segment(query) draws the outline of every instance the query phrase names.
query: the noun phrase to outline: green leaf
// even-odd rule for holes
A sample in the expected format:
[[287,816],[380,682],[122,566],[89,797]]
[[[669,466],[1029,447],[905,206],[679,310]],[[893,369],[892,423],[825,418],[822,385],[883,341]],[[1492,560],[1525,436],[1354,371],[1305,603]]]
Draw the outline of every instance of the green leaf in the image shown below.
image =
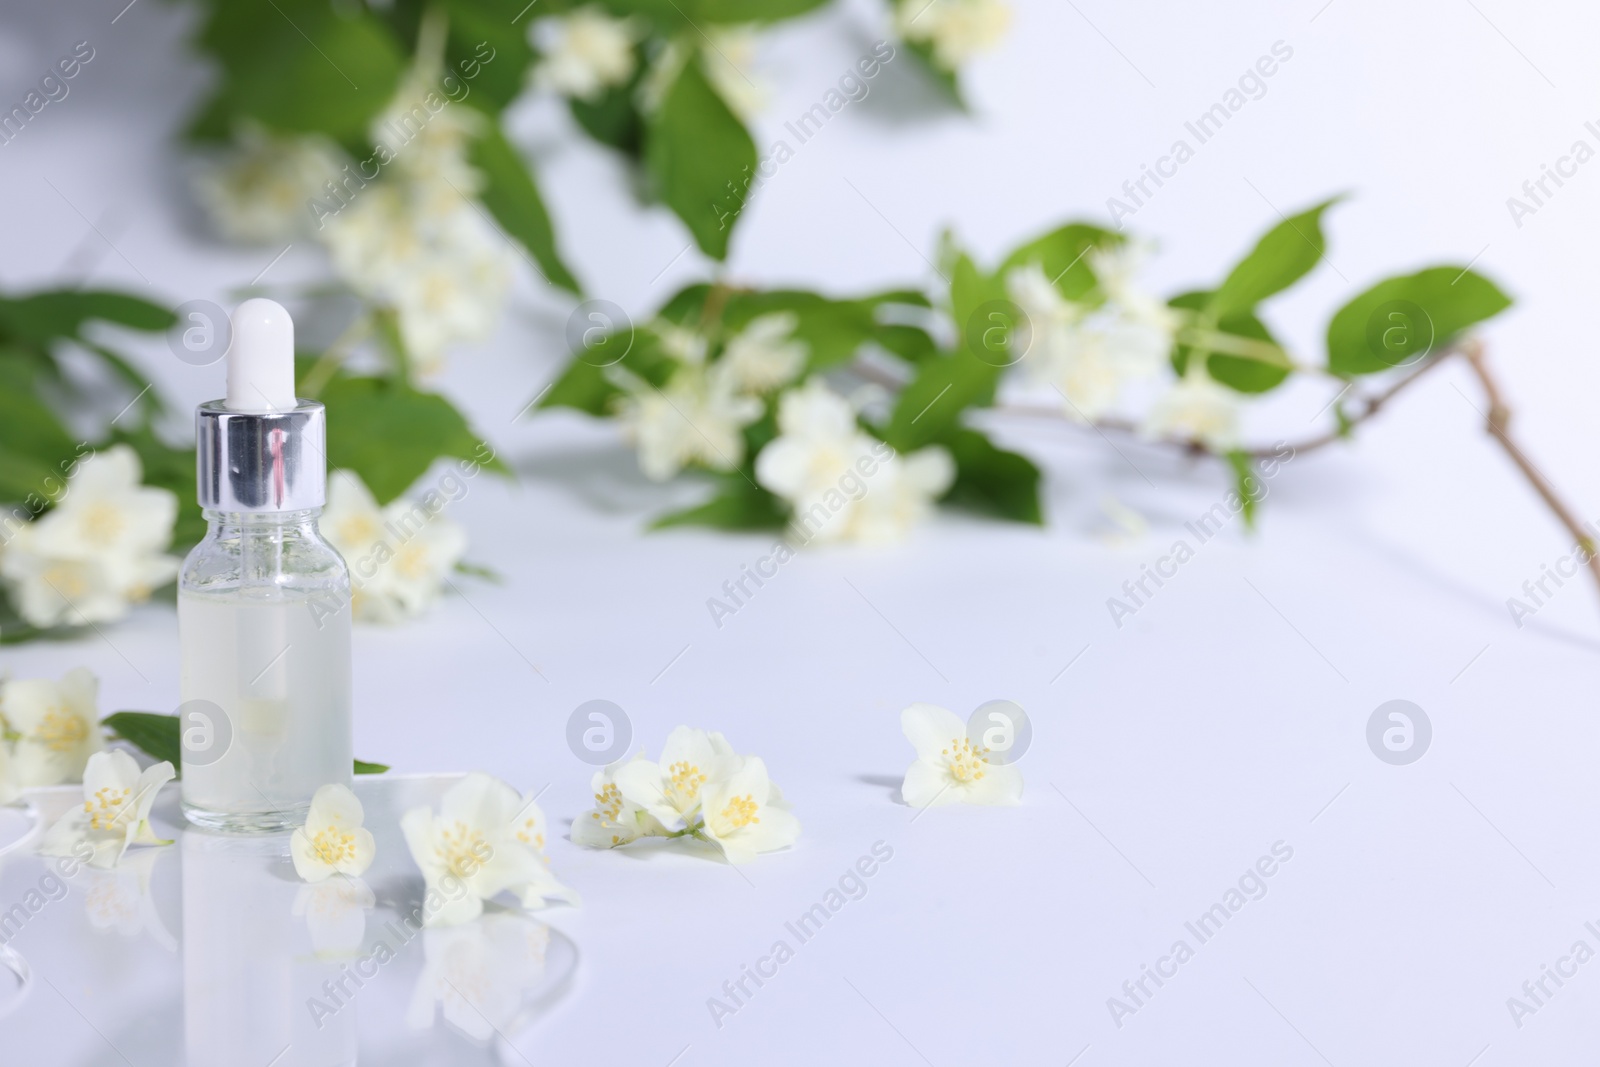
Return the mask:
[[881,346],[907,362],[915,364],[923,362],[934,357],[937,351],[937,344],[931,335],[924,329],[906,324],[892,323],[879,325],[872,338]]
[[1235,489],[1241,500],[1242,514],[1247,529],[1254,529],[1260,482],[1254,470],[1253,463],[1249,454],[1235,449],[1226,455],[1235,476]]
[[[1213,351],[1206,361],[1206,371],[1213,379],[1242,393],[1259,394],[1275,388],[1288,378],[1293,369],[1285,355],[1278,361],[1219,353]],[[1274,345],[1279,344],[1265,325],[1251,311],[1232,313],[1211,327],[1219,332]],[[1170,306],[1200,311],[1209,305],[1212,295],[1204,290],[1180,295],[1168,302]],[[1176,374],[1182,376],[1194,351],[1189,345],[1179,343],[1174,345],[1171,361]]]
[[1002,281],[1014,268],[1038,263],[1060,292],[1069,300],[1082,301],[1098,284],[1089,261],[1088,251],[1095,248],[1115,248],[1126,240],[1122,235],[1088,223],[1070,223],[1016,248],[1004,261],[996,274]]
[[366,145],[371,120],[390,103],[407,62],[393,33],[378,17],[356,5],[330,5],[324,0],[272,0],[267,4],[223,3],[213,5],[199,41],[223,67],[221,84],[190,128],[193,136],[214,140],[229,136],[238,118],[251,118],[279,132],[321,132],[349,146]]
[[176,317],[171,310],[134,296],[118,292],[61,290],[41,292],[18,298],[0,298],[0,334],[39,344],[47,343],[57,338],[81,338],[84,323],[97,320],[149,332],[166,330],[175,323]]
[[731,232],[742,210],[748,183],[758,161],[756,146],[747,131],[709,82],[698,57],[687,61],[647,126],[645,155],[648,171],[653,176],[659,196],[685,223],[701,251],[717,260],[726,259]]
[[498,458],[483,459],[482,443],[464,418],[447,399],[437,394],[421,392],[396,379],[367,377],[335,377],[320,394],[328,410],[328,458],[330,469],[351,469],[361,477],[381,505],[403,494],[437,459],[447,456],[479,462],[488,469],[504,473],[508,470]]
[[[539,402],[539,408],[570,407],[599,417],[612,414],[615,400],[624,395],[624,391],[612,382],[608,372],[610,366],[617,365],[658,386],[665,385],[676,363],[662,350],[660,337],[651,329],[633,326],[608,335],[605,347],[597,346],[575,354],[561,374]],[[622,355],[618,358],[607,354],[609,346],[623,345]]]
[[917,65],[951,105],[961,110],[967,110],[957,73],[941,65],[935,58],[933,48],[927,42],[901,39],[897,44],[915,57]]
[[534,259],[546,280],[575,294],[581,294],[581,288],[560,257],[551,221],[533,177],[521,158],[495,125],[473,141],[469,160],[482,173],[486,184],[479,197],[507,234],[516,240]]
[[829,0],[699,0],[692,7],[698,19],[713,22],[740,24],[773,22],[793,18],[810,12],[826,4]]
[[793,336],[808,346],[807,372],[820,370],[846,363],[869,341],[878,339],[885,328],[878,320],[879,309],[887,303],[903,303],[901,292],[853,300],[834,300],[812,292],[775,290],[764,292],[737,292],[730,296],[723,310],[722,320],[725,331],[730,334],[741,330],[752,320],[763,315],[785,312],[795,314],[796,326]]
[[1007,519],[1041,525],[1043,518],[1039,497],[1040,471],[1034,463],[1022,455],[997,448],[986,436],[972,429],[959,429],[939,442],[950,450],[956,465],[956,478],[944,501],[952,505]]
[[1321,215],[1341,198],[1335,197],[1283,221],[1265,234],[1250,253],[1236,265],[1214,295],[1210,310],[1218,318],[1248,311],[1261,301],[1287,288],[1314,268],[1323,256],[1326,243],[1321,227]]
[[958,424],[962,411],[971,405],[988,403],[992,398],[1005,362],[982,345],[983,328],[990,305],[1004,299],[1004,286],[999,276],[983,274],[966,254],[956,254],[951,265],[951,314],[962,337],[956,351],[921,361],[914,379],[902,390],[884,434],[888,443],[899,450],[911,450],[944,437]]
[[788,507],[782,500],[766,490],[749,482],[744,475],[736,472],[719,477],[720,486],[716,494],[702,504],[661,516],[651,523],[651,529],[693,525],[728,530],[782,530],[788,522]]
[[1492,281],[1466,268],[1440,266],[1383,281],[1353,299],[1335,314],[1327,330],[1328,370],[1339,375],[1374,373],[1415,362],[1430,352],[1440,351],[1464,330],[1505,310],[1513,302]]
[[593,101],[569,97],[568,107],[575,120],[595,140],[618,150],[634,159],[639,159],[643,151],[645,131],[644,120],[636,104],[640,84],[649,66],[637,48],[634,51],[635,73],[627,83],[608,87]]
[[911,450],[944,438],[958,425],[962,411],[975,404],[986,404],[992,399],[1001,368],[984,362],[964,349],[929,359],[919,365],[916,375],[900,394],[883,437],[898,450]]
[[181,767],[180,721],[178,716],[136,711],[119,711],[106,717],[101,724],[154,759],[171,762],[175,771]]
[[[119,711],[102,719],[102,725],[112,731],[115,736],[133,745],[155,760],[171,762],[176,773],[181,771],[180,721],[179,716],[137,711]],[[391,769],[388,765],[355,759],[353,763],[354,774],[381,774]]]

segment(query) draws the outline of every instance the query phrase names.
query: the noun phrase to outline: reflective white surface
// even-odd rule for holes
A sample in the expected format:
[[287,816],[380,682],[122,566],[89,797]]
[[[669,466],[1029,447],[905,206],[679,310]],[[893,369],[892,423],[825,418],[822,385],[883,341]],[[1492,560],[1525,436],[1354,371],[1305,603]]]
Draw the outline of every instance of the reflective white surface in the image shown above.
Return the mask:
[[[452,776],[360,778],[355,785],[378,843],[377,860],[364,877],[305,884],[294,874],[286,835],[224,836],[185,825],[177,810],[177,787],[168,785],[152,813],[158,834],[176,839],[172,846],[132,848],[115,870],[79,869],[61,877],[62,862],[20,849],[0,862],[0,1060],[8,1064],[159,1064],[165,1067],[331,1067],[341,1065],[522,1063],[521,1053],[507,1049],[567,987],[578,962],[573,941],[526,912],[492,905],[479,921],[452,928],[420,928],[422,882],[401,837],[397,819],[409,807],[436,802]],[[32,798],[44,818],[76,798],[74,789],[38,792]],[[0,812],[0,831],[18,812]]]

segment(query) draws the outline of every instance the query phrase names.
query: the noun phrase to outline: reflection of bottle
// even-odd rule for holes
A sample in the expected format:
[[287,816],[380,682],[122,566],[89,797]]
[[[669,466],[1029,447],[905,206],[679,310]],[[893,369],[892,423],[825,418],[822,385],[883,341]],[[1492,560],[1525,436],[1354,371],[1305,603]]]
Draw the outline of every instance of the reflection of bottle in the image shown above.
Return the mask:
[[352,773],[349,575],[342,558],[321,536],[316,521],[326,498],[325,420],[323,405],[294,397],[293,324],[284,308],[268,299],[250,299],[235,311],[225,399],[197,408],[198,497],[208,523],[207,536],[189,553],[179,583],[179,623],[182,658],[182,778],[184,811],[192,822],[232,830],[284,830],[304,821],[312,793],[321,785],[349,781]]
[[305,923],[294,915],[302,886],[293,881],[283,839],[226,836],[191,830],[182,835],[183,879],[184,1026],[189,1067],[236,1067],[255,1063],[277,1067],[332,1067],[356,1064],[358,1005],[350,999],[335,1013],[314,1013],[307,1008],[327,982],[339,978],[339,963],[322,960],[309,950]]

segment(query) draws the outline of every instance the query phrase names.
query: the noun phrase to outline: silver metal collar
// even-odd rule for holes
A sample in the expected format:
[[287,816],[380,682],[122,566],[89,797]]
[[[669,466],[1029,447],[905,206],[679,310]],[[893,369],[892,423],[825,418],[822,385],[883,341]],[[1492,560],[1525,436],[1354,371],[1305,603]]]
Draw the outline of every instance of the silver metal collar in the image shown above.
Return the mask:
[[202,508],[230,512],[285,512],[323,506],[326,492],[325,408],[320,402],[300,399],[291,411],[260,413],[232,411],[220,400],[204,403],[196,409],[198,499]]

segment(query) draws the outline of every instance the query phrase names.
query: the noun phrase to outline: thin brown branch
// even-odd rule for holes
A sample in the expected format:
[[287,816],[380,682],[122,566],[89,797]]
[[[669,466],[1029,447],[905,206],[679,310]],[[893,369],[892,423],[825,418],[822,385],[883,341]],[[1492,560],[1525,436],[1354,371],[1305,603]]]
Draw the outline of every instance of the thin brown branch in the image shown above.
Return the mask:
[[[1353,410],[1347,413],[1342,427],[1292,444],[1294,455],[1299,455],[1322,448],[1345,439],[1350,430],[1376,416],[1392,399],[1433,368],[1461,350],[1457,347],[1449,347],[1421,363],[1379,393],[1356,397]],[[996,405],[995,410],[1002,413],[1062,419],[1069,419],[1061,407],[1050,405],[1013,405]],[[1198,438],[1159,438],[1154,443],[1179,449],[1191,455],[1222,455]],[[1118,419],[1100,419],[1093,423],[1094,428],[1137,435],[1141,430],[1134,422]],[[1260,459],[1281,455],[1282,445],[1245,447],[1238,450],[1250,457]]]
[[1600,588],[1600,560],[1596,554],[1596,543],[1594,537],[1573,511],[1558,495],[1554,487],[1511,437],[1509,430],[1511,414],[1498,383],[1487,367],[1481,344],[1470,340],[1463,348],[1467,362],[1483,388],[1489,409],[1486,416],[1486,430],[1501,445],[1515,465],[1574,539],[1596,583]]

